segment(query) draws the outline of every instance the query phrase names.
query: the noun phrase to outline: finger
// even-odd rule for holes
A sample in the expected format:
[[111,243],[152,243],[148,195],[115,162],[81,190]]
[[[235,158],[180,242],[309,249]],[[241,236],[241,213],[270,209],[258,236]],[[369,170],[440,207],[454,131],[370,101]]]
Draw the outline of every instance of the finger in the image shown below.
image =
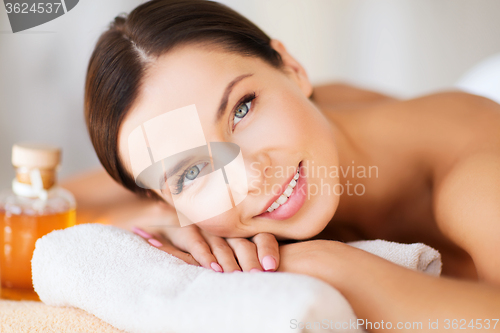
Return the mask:
[[[184,252],[178,249],[172,245],[167,243],[166,244],[159,241],[153,238],[149,240],[149,243],[154,246],[180,259],[186,262],[186,263],[198,266],[201,266],[199,262],[189,253]],[[157,241],[155,243],[151,242],[153,241]]]
[[219,237],[208,234],[202,232],[218,262],[222,267],[224,272],[242,271],[236,259],[233,251],[224,238]]
[[171,241],[176,247],[189,253],[204,267],[219,272],[223,272],[223,269],[218,262],[217,258],[213,255],[210,247],[204,237],[200,232],[200,229],[196,226],[191,225],[191,226],[180,227],[183,229],[177,229],[171,233],[170,238]]
[[257,254],[257,249],[256,245],[252,242],[244,238],[226,238],[227,243],[232,249],[238,261],[239,266],[246,272],[255,271],[262,271],[262,270]]
[[140,228],[136,227],[133,227],[132,230],[134,233],[142,237],[147,240],[147,239],[152,238],[154,236],[144,230]]
[[252,240],[255,244],[257,248],[257,252],[259,260],[262,266],[265,271],[274,271],[278,268],[279,264],[279,245],[274,235],[267,233],[259,233],[252,238]]
[[139,228],[135,227],[131,230],[135,233],[140,236],[151,245],[152,245],[163,251],[168,253],[180,259],[189,264],[200,266],[200,265],[193,257],[193,256],[178,249],[168,242],[162,234],[158,233],[151,234]]

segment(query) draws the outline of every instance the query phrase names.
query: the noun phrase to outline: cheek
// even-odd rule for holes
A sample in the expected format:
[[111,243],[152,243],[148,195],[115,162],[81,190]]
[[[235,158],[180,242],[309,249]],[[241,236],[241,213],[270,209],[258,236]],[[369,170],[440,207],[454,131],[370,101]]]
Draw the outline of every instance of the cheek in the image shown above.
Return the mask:
[[[253,147],[257,147],[260,142],[265,143],[266,146],[270,144],[274,146],[284,148],[289,147],[293,147],[297,148],[301,147],[308,135],[311,126],[307,125],[310,109],[300,99],[295,96],[285,93],[268,93],[265,98],[261,100],[257,106],[257,112],[251,122],[249,129],[245,134],[247,134],[247,142],[251,142]],[[265,132],[265,136],[260,134]]]
[[314,109],[314,107],[307,98],[301,95],[294,94],[293,92],[285,91],[277,98],[271,102],[273,111],[272,113],[275,126],[282,129],[286,135],[297,140],[304,141],[307,137],[307,135],[314,133],[321,124],[317,122],[321,120],[317,116],[318,110]]

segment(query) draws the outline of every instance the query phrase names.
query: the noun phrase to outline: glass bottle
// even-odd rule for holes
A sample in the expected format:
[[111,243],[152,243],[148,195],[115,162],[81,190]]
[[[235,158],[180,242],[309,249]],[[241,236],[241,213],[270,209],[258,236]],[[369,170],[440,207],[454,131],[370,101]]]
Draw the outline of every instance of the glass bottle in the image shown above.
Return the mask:
[[1,297],[5,299],[20,300],[39,300],[33,288],[31,276],[31,260],[37,239],[54,230],[66,228],[75,225],[76,219],[76,204],[73,195],[68,191],[58,186],[56,180],[56,174],[60,164],[61,152],[59,148],[41,144],[14,144],[12,151],[12,163],[17,174],[12,183],[12,190],[3,191],[0,195],[0,263]]

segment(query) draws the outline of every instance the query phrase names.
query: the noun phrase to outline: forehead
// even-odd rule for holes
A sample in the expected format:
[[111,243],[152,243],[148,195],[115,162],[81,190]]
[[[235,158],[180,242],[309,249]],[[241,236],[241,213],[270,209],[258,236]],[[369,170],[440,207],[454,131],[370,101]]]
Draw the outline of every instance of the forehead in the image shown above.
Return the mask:
[[[122,122],[119,133],[118,149],[126,169],[130,172],[131,168],[128,149],[128,137],[133,130],[148,120],[165,113],[194,104],[198,112],[202,124],[212,124],[222,95],[228,83],[238,75],[257,72],[264,62],[259,59],[241,56],[199,46],[182,46],[171,51],[160,57],[148,68],[140,89],[138,97]],[[203,125],[203,131],[207,130]]]

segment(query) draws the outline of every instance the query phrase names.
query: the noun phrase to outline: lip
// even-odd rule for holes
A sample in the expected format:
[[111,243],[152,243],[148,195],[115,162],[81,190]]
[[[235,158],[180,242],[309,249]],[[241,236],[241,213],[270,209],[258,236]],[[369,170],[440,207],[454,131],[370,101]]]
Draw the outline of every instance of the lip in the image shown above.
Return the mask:
[[300,167],[301,163],[299,165],[299,177],[297,180],[297,184],[287,202],[276,209],[272,212],[267,212],[267,208],[272,205],[272,203],[278,199],[286,188],[295,175],[295,172],[292,176],[284,185],[280,194],[274,197],[268,202],[264,212],[257,216],[259,217],[268,218],[276,220],[284,220],[290,218],[298,212],[303,205],[305,201],[306,195],[306,187],[307,181]]

